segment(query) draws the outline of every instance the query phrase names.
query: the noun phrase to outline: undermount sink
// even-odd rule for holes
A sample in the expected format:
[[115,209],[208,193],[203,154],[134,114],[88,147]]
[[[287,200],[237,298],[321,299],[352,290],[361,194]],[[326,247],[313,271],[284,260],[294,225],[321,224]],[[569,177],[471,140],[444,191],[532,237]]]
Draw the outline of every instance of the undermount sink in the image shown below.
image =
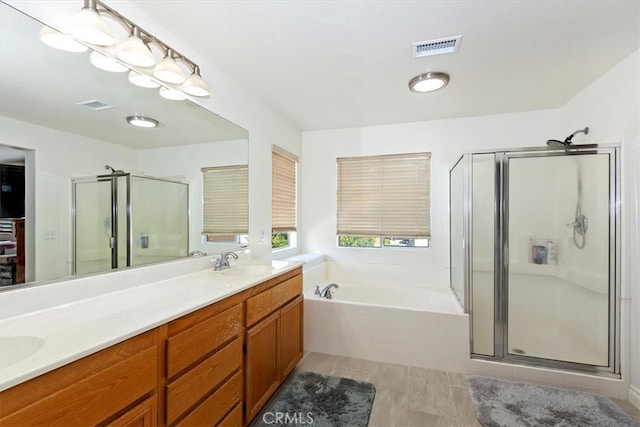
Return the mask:
[[274,269],[273,265],[267,264],[247,264],[241,265],[237,264],[230,267],[230,268],[222,272],[223,275],[241,277],[249,277],[253,276],[266,275],[272,273]]
[[42,338],[34,336],[7,336],[3,337],[0,337],[0,370],[21,361],[32,355],[42,348],[45,342]]

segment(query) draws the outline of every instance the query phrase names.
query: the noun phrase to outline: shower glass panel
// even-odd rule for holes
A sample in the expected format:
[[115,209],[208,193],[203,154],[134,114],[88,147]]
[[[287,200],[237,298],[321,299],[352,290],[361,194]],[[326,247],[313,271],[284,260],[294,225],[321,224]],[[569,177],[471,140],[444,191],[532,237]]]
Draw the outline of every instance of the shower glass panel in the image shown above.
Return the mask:
[[[131,206],[133,243],[131,265],[138,265],[164,261],[186,256],[188,251],[188,190],[188,186],[183,183],[132,176]],[[168,199],[172,203],[167,203]]]
[[523,157],[518,154],[507,154],[508,198],[508,335],[506,352],[511,355],[519,355],[599,366],[609,366],[610,272],[610,186],[609,155],[596,153],[537,157]]
[[451,259],[450,278],[451,284],[455,294],[463,307],[465,306],[465,276],[467,271],[465,262],[466,258],[465,253],[465,192],[466,164],[468,160],[468,156],[463,156],[450,172],[450,255]]
[[110,180],[106,181],[76,182],[74,186],[75,208],[75,227],[74,231],[75,237],[75,274],[83,274],[109,270],[112,263],[110,242],[111,232],[112,199],[111,184]]
[[472,331],[473,353],[494,356],[494,329],[495,293],[494,289],[495,277],[494,271],[495,263],[494,249],[495,245],[496,162],[496,156],[493,152],[486,154],[474,154],[472,158],[471,189],[472,211],[472,249],[471,294],[473,315],[472,320]]

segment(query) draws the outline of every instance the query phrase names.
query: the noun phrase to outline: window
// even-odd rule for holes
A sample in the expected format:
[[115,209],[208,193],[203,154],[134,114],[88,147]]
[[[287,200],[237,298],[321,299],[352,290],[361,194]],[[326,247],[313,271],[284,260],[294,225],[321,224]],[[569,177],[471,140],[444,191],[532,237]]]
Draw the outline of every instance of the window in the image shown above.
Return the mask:
[[430,236],[430,153],[341,158],[337,159],[338,178],[337,225],[338,245],[346,247],[428,247]]
[[248,233],[248,165],[233,165],[227,166],[202,168],[203,180],[203,233],[208,241],[230,241],[242,244]]
[[297,166],[298,158],[294,155],[273,145],[272,150],[272,248],[277,249],[296,246],[296,186]]

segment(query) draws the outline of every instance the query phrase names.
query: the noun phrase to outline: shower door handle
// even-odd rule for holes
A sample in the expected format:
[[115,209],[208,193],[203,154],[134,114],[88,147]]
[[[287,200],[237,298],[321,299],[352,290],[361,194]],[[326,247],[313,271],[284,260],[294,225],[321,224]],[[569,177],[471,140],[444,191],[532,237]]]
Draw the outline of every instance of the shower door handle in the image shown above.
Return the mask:
[[109,237],[109,248],[113,249],[115,246],[115,238],[113,237]]

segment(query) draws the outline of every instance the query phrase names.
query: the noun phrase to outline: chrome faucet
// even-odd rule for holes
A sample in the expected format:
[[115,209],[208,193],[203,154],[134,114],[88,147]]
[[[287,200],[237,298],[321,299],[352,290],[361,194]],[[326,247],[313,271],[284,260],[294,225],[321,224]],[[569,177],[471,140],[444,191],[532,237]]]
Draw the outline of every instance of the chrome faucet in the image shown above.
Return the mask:
[[235,259],[237,260],[238,259],[238,255],[236,253],[232,252],[224,252],[220,254],[220,257],[215,260],[214,269],[214,271],[218,271],[230,268],[229,260],[229,256],[231,256]]
[[338,284],[333,283],[328,285],[321,291],[320,290],[319,286],[316,286],[315,294],[320,296],[320,297],[328,299],[332,299],[332,295],[331,290],[333,288],[339,288]]
[[206,256],[206,253],[203,252],[199,250],[196,250],[189,252],[188,257],[201,256]]

